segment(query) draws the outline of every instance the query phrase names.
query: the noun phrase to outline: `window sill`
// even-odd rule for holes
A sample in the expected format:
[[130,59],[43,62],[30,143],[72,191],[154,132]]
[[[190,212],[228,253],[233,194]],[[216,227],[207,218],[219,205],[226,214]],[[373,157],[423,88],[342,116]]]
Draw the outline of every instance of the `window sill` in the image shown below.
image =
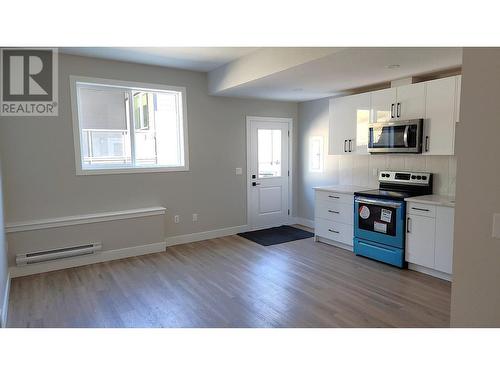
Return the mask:
[[189,166],[183,166],[179,167],[134,167],[130,168],[98,169],[77,169],[76,175],[101,175],[124,174],[149,173],[154,173],[177,172],[184,172],[189,171]]

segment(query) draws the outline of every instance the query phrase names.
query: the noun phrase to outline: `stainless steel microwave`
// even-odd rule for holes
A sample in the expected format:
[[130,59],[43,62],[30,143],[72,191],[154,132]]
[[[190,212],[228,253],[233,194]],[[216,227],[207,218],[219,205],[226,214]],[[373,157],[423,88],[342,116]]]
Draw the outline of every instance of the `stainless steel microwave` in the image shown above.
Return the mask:
[[423,119],[409,120],[395,121],[380,123],[373,123],[369,125],[368,132],[368,151],[373,154],[374,153],[422,153]]

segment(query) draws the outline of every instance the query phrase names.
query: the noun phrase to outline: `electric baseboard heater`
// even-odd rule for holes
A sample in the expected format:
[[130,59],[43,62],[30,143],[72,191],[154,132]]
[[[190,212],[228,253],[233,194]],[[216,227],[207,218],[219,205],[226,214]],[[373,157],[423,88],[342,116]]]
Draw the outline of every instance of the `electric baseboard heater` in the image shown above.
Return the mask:
[[16,265],[21,266],[45,262],[61,259],[94,254],[94,253],[102,249],[102,242],[95,242],[97,243],[92,243],[67,247],[47,250],[33,252],[22,254],[18,254],[16,257]]

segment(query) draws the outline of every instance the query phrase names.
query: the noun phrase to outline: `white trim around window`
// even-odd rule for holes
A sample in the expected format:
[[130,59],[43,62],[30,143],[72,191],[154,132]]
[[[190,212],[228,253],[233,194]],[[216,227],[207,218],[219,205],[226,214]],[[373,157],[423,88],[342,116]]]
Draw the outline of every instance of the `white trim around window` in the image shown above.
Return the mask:
[[[144,173],[159,172],[184,171],[189,171],[188,125],[187,120],[187,107],[186,88],[182,87],[157,84],[136,82],[77,76],[70,75],[70,89],[74,142],[76,175],[118,174]],[[177,166],[132,166],[114,167],[106,166],[101,168],[97,167],[90,169],[82,167],[82,154],[80,134],[79,113],[79,107],[77,95],[77,83],[85,83],[93,85],[98,85],[136,90],[156,91],[173,91],[180,92],[182,100],[181,108],[182,112],[181,116],[182,120],[182,125],[179,130],[182,132],[181,143],[181,149],[183,165]]]

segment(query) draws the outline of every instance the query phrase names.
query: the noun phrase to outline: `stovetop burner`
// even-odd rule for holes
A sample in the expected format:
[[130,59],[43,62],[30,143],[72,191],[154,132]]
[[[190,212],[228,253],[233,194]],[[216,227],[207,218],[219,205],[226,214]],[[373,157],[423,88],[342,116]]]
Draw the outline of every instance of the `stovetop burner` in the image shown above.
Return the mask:
[[[395,200],[404,200],[404,199],[416,195],[409,192],[397,191],[375,189],[373,190],[372,190],[356,192],[355,195],[360,196],[376,198],[383,198]],[[422,194],[417,194],[420,195]]]

